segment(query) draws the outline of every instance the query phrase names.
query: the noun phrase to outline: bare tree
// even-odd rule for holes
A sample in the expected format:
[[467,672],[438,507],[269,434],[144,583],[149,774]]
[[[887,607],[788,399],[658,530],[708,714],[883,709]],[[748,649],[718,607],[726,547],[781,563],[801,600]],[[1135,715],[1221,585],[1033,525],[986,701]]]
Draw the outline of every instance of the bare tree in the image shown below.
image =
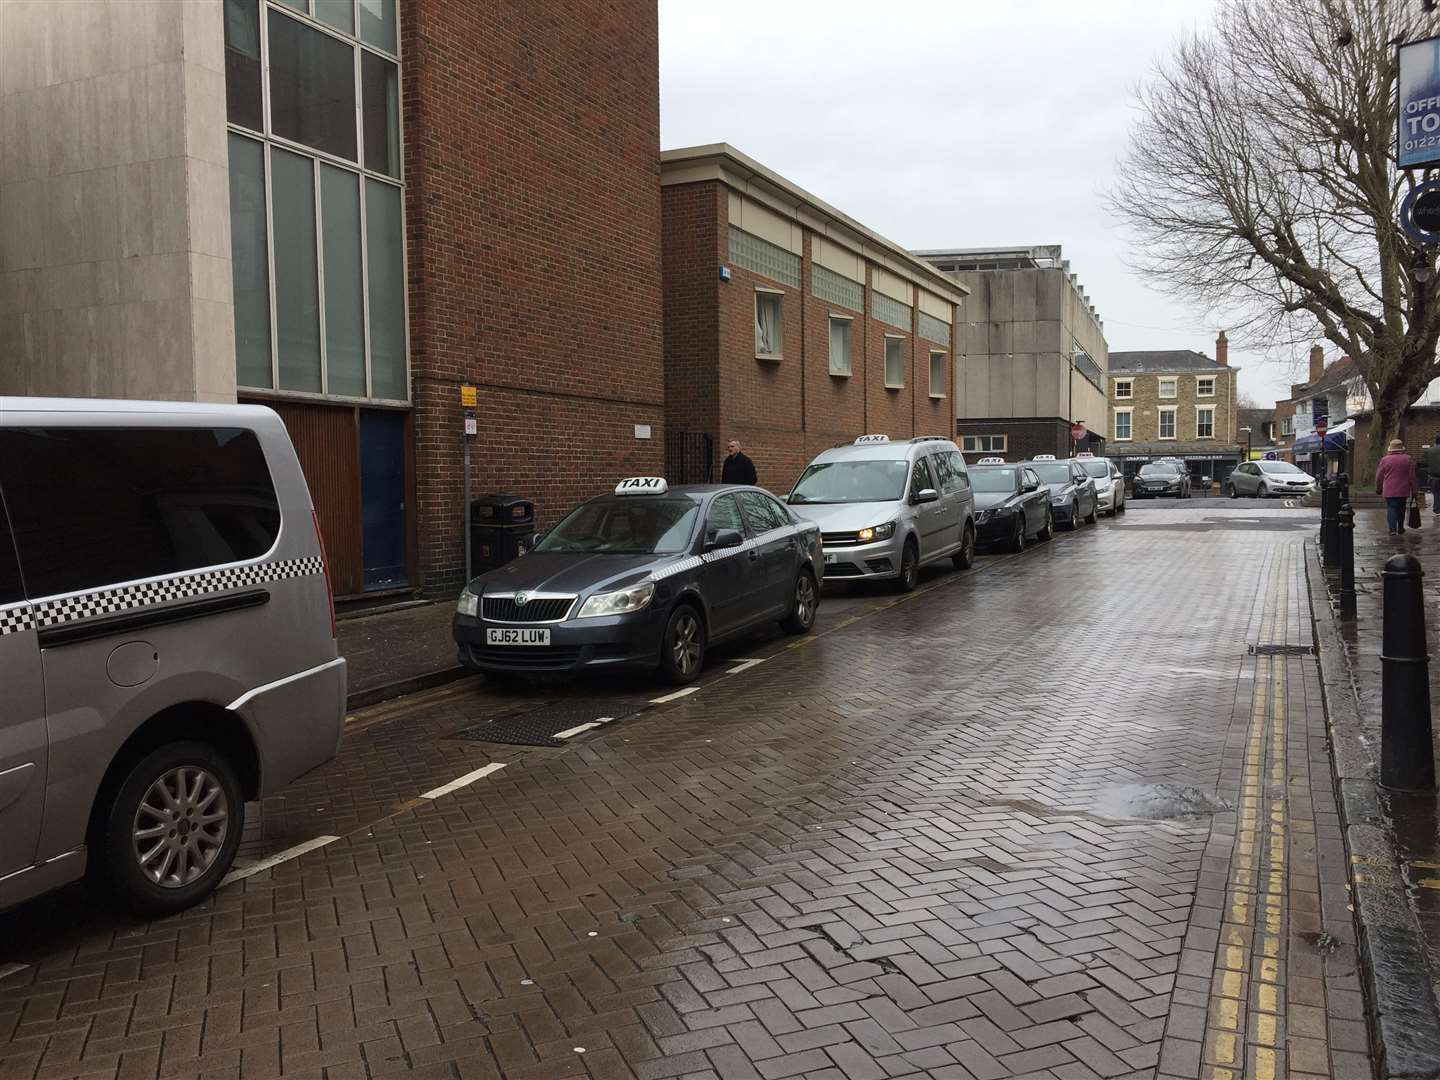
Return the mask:
[[1435,352],[1440,333],[1440,281],[1434,272],[1435,255],[1412,242],[1398,225],[1398,203],[1416,179],[1397,170],[1394,152],[1397,70],[1394,43],[1440,33],[1440,19],[1414,0],[1220,0],[1213,29],[1181,38],[1139,93],[1139,112],[1110,202],[1137,234],[1135,265],[1168,292],[1205,304],[1256,349],[1277,349],[1300,344],[1318,333],[1355,359],[1376,407],[1366,456],[1372,460],[1397,431],[1405,409],[1440,371]]

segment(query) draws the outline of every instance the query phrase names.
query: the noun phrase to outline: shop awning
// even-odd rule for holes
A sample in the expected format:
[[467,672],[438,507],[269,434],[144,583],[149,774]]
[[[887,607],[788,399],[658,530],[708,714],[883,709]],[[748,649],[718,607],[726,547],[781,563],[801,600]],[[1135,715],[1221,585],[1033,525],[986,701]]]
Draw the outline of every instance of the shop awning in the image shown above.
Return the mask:
[[[1311,454],[1319,452],[1344,452],[1348,445],[1347,427],[1338,427],[1328,432],[1322,441],[1319,436],[1312,434],[1297,438],[1292,449],[1297,454]],[[1346,426],[1353,427],[1353,421],[1345,421]]]

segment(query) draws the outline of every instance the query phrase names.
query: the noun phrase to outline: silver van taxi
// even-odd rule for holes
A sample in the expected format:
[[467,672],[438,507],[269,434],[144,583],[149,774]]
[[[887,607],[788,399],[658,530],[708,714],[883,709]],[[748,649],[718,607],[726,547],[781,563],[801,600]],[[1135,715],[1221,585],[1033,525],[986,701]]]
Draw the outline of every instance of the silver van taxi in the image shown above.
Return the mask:
[[318,524],[295,451],[277,414],[264,407],[0,397],[0,875],[0,911],[89,873],[121,904],[142,915],[179,911],[207,895],[224,878],[240,843],[247,801],[256,800],[335,756],[343,724],[347,669],[337,653],[333,604]]
[[947,557],[961,570],[973,565],[976,548],[973,493],[965,462],[955,442],[935,435],[897,440],[878,434],[860,436],[854,443],[826,450],[809,463],[786,500],[796,514],[821,526],[826,579],[892,579],[903,592],[916,588],[920,567]]

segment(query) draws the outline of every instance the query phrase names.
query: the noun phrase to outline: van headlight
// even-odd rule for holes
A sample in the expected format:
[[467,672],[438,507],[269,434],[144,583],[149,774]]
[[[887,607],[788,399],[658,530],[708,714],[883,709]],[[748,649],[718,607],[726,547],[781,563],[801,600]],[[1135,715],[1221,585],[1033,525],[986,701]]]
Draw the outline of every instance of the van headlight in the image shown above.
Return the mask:
[[593,595],[585,601],[579,613],[578,618],[611,616],[630,613],[641,610],[649,604],[653,597],[655,590],[655,582],[645,582],[639,585],[626,589]]
[[478,617],[479,596],[467,587],[461,593],[457,606],[457,611],[459,615],[473,618]]
[[895,528],[894,522],[889,522],[873,527],[865,528],[858,531],[857,536],[858,541],[862,543],[888,539],[893,536]]

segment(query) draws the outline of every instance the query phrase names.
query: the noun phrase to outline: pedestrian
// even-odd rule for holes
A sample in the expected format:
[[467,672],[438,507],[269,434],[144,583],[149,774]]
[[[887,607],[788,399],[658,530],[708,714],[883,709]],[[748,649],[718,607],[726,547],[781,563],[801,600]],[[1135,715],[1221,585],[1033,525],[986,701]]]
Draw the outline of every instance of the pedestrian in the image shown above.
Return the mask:
[[1386,499],[1387,523],[1390,535],[1402,534],[1405,530],[1406,501],[1417,492],[1418,484],[1417,471],[1415,462],[1406,451],[1402,440],[1397,438],[1390,441],[1388,451],[1378,464],[1375,480],[1376,491]]
[[731,439],[727,445],[727,455],[723,464],[721,482],[727,484],[757,485],[757,474],[753,461],[742,451],[740,442],[736,439]]
[[1432,445],[1426,448],[1424,452],[1424,458],[1430,482],[1432,499],[1431,503],[1433,513],[1440,519],[1440,434],[1436,434]]

